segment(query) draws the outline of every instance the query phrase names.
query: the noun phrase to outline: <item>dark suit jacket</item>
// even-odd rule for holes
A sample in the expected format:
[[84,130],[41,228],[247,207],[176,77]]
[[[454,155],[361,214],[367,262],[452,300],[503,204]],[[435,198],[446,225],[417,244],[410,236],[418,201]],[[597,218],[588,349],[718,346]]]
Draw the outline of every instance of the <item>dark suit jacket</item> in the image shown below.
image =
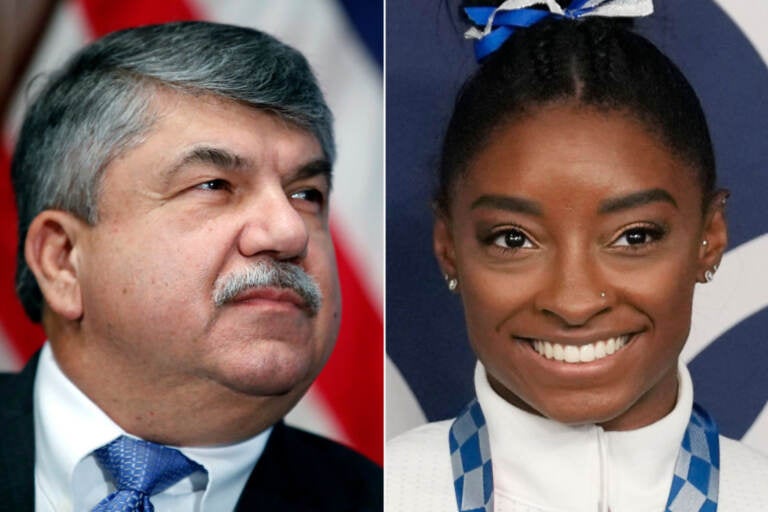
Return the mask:
[[[260,460],[255,467],[238,502],[236,510],[240,512],[252,511],[324,511],[333,512],[356,511],[364,512],[382,510],[383,483],[381,469],[360,455],[334,442],[287,426],[280,422],[275,426]],[[34,511],[34,460],[33,385],[37,364],[36,356],[19,375],[0,374],[0,511],[19,512]]]

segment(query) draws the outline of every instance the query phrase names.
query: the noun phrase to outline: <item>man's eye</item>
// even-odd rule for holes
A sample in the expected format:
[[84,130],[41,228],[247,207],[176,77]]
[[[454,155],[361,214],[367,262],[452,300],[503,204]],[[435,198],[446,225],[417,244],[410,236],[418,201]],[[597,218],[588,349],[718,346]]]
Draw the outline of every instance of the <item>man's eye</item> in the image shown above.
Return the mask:
[[231,190],[231,184],[225,180],[221,179],[214,179],[198,184],[195,188],[202,190],[208,190],[212,191],[223,190]]
[[533,245],[529,238],[522,231],[515,229],[510,229],[503,232],[494,234],[493,236],[492,243],[497,246],[506,249],[510,249],[531,248]]
[[660,240],[664,234],[663,230],[657,228],[645,227],[634,227],[624,231],[616,240],[613,244],[615,246],[639,246],[651,243]]
[[293,199],[297,199],[310,202],[315,203],[319,205],[323,205],[325,201],[325,197],[322,192],[313,188],[300,190],[291,194],[290,197]]

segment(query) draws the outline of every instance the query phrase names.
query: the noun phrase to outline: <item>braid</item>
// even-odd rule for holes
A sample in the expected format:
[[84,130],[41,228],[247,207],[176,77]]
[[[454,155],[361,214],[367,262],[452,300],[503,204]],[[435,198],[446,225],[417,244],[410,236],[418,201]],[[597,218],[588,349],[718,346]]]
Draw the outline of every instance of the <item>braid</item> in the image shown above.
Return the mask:
[[531,57],[533,61],[533,68],[534,74],[540,83],[547,83],[554,81],[555,67],[555,62],[556,57],[553,53],[554,41],[550,38],[542,38],[531,49]]
[[586,81],[596,84],[606,84],[610,82],[610,72],[609,51],[605,44],[608,38],[604,27],[592,24],[588,24],[583,34],[587,40],[587,47],[593,49],[586,54],[589,64],[588,68],[593,80]]
[[[452,186],[485,144],[494,128],[529,110],[569,98],[586,106],[624,111],[633,116],[659,138],[672,151],[696,170],[704,198],[713,193],[716,180],[714,156],[709,132],[701,105],[691,86],[675,65],[647,40],[628,30],[628,20],[587,17],[576,20],[548,18],[528,28],[517,30],[497,51],[486,58],[477,71],[462,87],[444,138],[439,170],[438,189],[435,196],[436,206],[447,213]],[[469,3],[489,5],[487,1],[465,0]]]

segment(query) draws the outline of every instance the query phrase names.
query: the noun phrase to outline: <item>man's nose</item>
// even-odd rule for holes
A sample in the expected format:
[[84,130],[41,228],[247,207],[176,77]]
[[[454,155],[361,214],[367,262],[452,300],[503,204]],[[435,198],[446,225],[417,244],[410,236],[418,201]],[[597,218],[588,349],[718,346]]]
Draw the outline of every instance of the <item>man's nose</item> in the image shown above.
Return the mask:
[[304,258],[308,249],[309,235],[305,221],[281,188],[276,187],[272,190],[263,190],[251,200],[245,209],[244,219],[238,242],[239,251],[245,256],[267,255],[279,260],[300,260]]
[[536,297],[536,306],[539,311],[557,318],[567,327],[585,326],[592,318],[609,309],[613,295],[610,288],[604,281],[595,255],[591,254],[587,251],[559,254],[550,264],[546,278]]

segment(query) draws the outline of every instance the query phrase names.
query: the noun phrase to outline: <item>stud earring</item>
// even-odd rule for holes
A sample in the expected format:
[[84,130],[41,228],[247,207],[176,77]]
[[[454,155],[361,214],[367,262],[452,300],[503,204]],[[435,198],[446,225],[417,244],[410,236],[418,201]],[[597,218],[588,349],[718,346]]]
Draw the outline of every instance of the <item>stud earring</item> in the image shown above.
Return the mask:
[[453,292],[457,289],[458,285],[458,279],[454,277],[450,277],[446,274],[444,274],[444,278],[450,291]]
[[718,269],[718,265],[716,264],[709,270],[705,271],[704,276],[705,281],[708,283],[713,281],[715,273],[716,273]]
[[701,244],[703,247],[707,247],[708,245],[708,240],[704,239],[705,240],[702,240]]
[[602,291],[604,292],[600,292],[600,297],[604,299],[606,296],[606,292]]

